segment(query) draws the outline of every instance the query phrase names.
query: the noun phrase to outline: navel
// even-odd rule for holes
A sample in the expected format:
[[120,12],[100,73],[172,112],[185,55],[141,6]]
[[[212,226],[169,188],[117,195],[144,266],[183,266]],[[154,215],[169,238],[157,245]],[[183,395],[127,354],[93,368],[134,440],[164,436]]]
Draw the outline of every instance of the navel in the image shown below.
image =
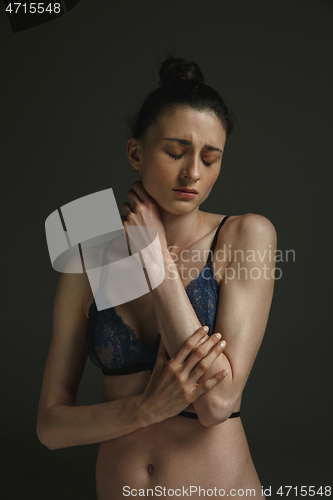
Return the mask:
[[153,464],[150,463],[147,468],[148,474],[152,475],[154,471],[154,467]]

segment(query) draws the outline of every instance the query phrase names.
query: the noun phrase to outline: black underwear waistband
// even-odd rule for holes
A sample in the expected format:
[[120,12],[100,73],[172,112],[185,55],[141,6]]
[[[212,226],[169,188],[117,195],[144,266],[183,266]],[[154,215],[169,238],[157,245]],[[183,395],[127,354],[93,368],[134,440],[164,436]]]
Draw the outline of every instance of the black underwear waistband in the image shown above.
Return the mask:
[[[185,411],[183,411],[178,414],[180,416],[181,416],[194,419],[198,419],[198,417],[196,413],[189,412]],[[240,417],[240,411],[237,411],[232,413],[229,418],[233,418]]]

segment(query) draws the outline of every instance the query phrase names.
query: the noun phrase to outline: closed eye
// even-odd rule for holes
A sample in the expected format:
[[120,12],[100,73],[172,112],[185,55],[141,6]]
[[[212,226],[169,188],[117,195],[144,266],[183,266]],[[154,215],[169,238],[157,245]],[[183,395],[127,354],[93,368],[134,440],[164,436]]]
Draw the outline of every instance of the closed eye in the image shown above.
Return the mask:
[[170,157],[174,159],[174,160],[178,160],[181,159],[184,154],[184,153],[180,155],[174,155],[170,153],[168,153]]
[[[178,160],[182,158],[184,154],[184,153],[180,155],[174,155],[170,153],[168,153],[170,157],[174,159],[174,160]],[[205,166],[209,167],[212,163],[208,163],[201,158],[201,159]]]

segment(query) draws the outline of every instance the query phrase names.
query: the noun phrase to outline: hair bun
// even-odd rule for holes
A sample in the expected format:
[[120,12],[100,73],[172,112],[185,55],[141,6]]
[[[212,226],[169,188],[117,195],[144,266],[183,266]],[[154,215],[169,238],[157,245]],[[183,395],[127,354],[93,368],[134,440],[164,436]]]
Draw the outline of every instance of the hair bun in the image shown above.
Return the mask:
[[195,62],[182,59],[174,58],[170,57],[164,61],[161,65],[159,73],[160,80],[159,82],[160,86],[167,84],[183,81],[196,81],[200,83],[204,83],[204,77],[199,67]]

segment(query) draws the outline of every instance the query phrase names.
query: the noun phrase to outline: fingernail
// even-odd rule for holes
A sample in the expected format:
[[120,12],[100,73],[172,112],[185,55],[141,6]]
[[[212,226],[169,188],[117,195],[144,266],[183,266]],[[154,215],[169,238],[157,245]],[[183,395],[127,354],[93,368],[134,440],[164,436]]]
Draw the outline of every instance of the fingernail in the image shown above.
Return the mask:
[[209,331],[209,327],[207,326],[203,326],[203,330],[204,328],[205,332],[208,332]]
[[223,349],[225,347],[226,343],[224,340],[220,342],[219,341],[219,346]]
[[215,333],[214,335],[218,338],[216,339],[221,339],[222,335],[220,333]]
[[225,370],[221,372],[223,377],[227,376],[229,372],[228,370]]

